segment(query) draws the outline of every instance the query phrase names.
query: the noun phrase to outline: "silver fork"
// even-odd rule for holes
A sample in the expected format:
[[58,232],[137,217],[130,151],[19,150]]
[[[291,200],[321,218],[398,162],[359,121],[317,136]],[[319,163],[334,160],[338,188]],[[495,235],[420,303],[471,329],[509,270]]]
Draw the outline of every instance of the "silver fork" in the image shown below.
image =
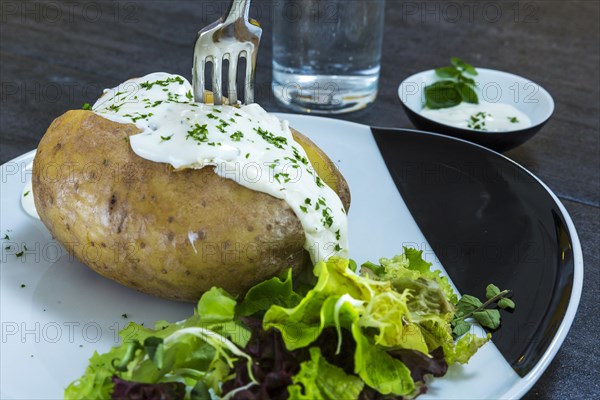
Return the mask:
[[221,79],[224,60],[229,60],[228,77],[228,104],[235,104],[238,100],[236,83],[238,67],[238,60],[242,57],[246,59],[245,89],[244,104],[254,103],[254,78],[257,53],[262,31],[257,22],[248,18],[250,4],[250,0],[232,0],[227,12],[219,19],[198,32],[194,50],[193,75],[193,87],[195,102],[206,103],[205,87],[205,73],[207,63],[212,63],[213,67],[212,75],[213,103],[220,106],[223,102]]

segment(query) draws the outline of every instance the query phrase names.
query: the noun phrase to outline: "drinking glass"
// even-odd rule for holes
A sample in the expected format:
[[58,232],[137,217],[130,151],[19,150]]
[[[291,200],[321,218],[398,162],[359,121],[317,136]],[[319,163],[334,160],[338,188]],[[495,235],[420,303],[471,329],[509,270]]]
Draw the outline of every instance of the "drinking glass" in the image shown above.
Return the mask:
[[377,95],[380,66],[384,19],[385,0],[278,0],[274,5],[273,52],[273,78],[272,89],[275,96],[280,102],[293,110],[325,114],[343,113],[362,109],[374,101]]

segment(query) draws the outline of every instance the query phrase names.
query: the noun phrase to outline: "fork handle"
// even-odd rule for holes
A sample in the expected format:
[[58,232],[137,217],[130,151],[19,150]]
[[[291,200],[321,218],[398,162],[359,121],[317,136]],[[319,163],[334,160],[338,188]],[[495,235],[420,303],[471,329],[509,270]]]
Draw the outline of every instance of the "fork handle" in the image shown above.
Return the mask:
[[239,19],[243,19],[244,21],[248,21],[250,4],[251,0],[232,0],[231,4],[225,13],[222,17],[223,22],[233,22]]

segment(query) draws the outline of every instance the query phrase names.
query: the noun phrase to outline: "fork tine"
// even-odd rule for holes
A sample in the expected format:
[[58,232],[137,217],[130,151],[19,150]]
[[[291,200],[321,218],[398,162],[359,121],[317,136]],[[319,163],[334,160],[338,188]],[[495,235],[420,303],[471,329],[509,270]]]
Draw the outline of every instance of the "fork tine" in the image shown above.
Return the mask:
[[239,56],[232,54],[229,58],[228,84],[228,89],[229,93],[228,94],[229,104],[233,105],[237,103],[237,73],[239,58]]
[[213,93],[213,105],[222,105],[222,89],[221,85],[222,69],[222,60],[217,57],[212,57],[213,67],[213,75],[212,79],[213,85],[212,89]]
[[[213,101],[214,105],[222,105],[226,94],[228,98],[228,104],[238,103],[240,95],[237,90],[237,74],[239,70],[238,64],[242,56],[246,58],[246,66],[244,88],[244,104],[254,103],[254,72],[256,65],[256,57],[262,32],[258,22],[248,19],[250,0],[231,0],[230,6],[225,15],[198,32],[194,49],[193,84],[195,101],[205,103],[208,99],[205,94],[207,79],[206,63],[212,62]],[[223,86],[224,60],[229,60],[227,72],[228,92],[224,94]]]
[[242,54],[244,54],[246,59],[246,63],[245,86],[245,99],[244,104],[252,104],[254,101],[254,81],[253,77],[254,71],[254,62],[253,58],[248,51],[244,50]]
[[206,60],[204,59],[199,60],[199,56],[194,58],[193,73],[193,85],[194,101],[200,103],[205,103],[205,66]]

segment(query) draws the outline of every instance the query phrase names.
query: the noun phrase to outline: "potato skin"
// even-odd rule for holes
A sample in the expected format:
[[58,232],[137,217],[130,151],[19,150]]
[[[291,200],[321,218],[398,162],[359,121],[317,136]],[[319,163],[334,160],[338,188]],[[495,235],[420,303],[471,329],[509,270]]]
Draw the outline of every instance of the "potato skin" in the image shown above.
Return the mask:
[[[211,168],[175,170],[169,165],[146,160],[136,155],[128,143],[128,137],[140,131],[132,124],[118,124],[89,111],[77,110],[67,112],[52,123],[39,145],[34,161],[33,190],[35,204],[42,221],[54,236],[83,263],[102,275],[137,290],[169,299],[193,302],[213,286],[221,287],[235,295],[242,294],[253,285],[271,277],[291,266],[295,272],[310,264],[310,257],[304,249],[304,232],[299,220],[285,201],[244,187],[231,180],[218,177]],[[326,166],[328,176],[321,179],[339,188],[345,207],[349,206],[348,185],[331,162],[322,152],[310,158]],[[316,146],[305,138],[304,146]]]

